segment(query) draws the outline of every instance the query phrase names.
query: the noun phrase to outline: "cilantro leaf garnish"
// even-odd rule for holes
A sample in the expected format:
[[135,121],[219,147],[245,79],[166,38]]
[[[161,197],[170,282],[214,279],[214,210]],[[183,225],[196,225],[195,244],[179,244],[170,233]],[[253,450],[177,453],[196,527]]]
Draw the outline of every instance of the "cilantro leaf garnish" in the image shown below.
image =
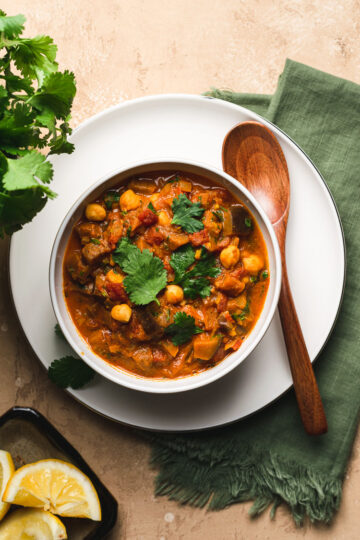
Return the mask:
[[112,257],[115,263],[121,267],[125,263],[129,256],[132,251],[136,253],[138,249],[136,245],[132,244],[129,235],[121,239],[118,243],[116,248],[112,254]]
[[191,339],[193,335],[197,334],[202,333],[201,329],[195,325],[195,321],[194,317],[190,316],[183,312],[177,312],[174,317],[174,322],[165,328],[165,334],[169,335],[172,342],[175,346],[181,345],[187,342]]
[[186,232],[191,233],[197,232],[203,229],[204,225],[201,221],[204,211],[204,209],[201,205],[201,203],[192,203],[184,194],[180,194],[179,196],[173,199],[172,206],[173,215],[172,224],[175,225],[181,226]]
[[246,217],[244,221],[246,226],[246,227],[251,228],[252,228],[252,219],[248,217]]
[[269,277],[269,273],[268,270],[264,270],[262,273],[262,277],[264,280],[268,278]]
[[211,284],[207,279],[203,277],[196,278],[198,279],[193,278],[189,278],[185,279],[182,283],[184,294],[185,297],[189,298],[194,299],[199,296],[202,298],[209,296],[211,292]]
[[55,194],[45,185],[51,181],[53,175],[52,164],[46,160],[45,148],[49,154],[69,153],[73,152],[73,145],[66,140],[71,131],[69,124],[71,107],[76,90],[73,74],[67,71],[59,73],[56,58],[57,48],[50,37],[41,35],[33,38],[20,37],[24,27],[25,18],[22,14],[9,17],[0,9],[0,48],[3,52],[0,59],[0,74],[3,84],[0,89],[0,236],[11,234],[28,222],[41,210],[49,198],[54,198]]
[[184,276],[187,269],[190,265],[194,263],[195,259],[195,252],[189,244],[184,245],[186,246],[181,247],[175,251],[171,254],[170,264],[173,269],[175,273],[175,283],[180,283]]
[[91,368],[82,360],[78,357],[66,356],[53,361],[48,369],[48,376],[55,384],[61,388],[65,388],[69,387],[75,389],[79,389],[92,380],[96,372]]
[[136,246],[132,244],[129,238],[127,237],[121,239],[112,255],[113,259],[122,269],[127,275],[123,281],[125,289],[129,296],[131,301],[138,305],[146,305],[153,301],[159,303],[156,297],[159,292],[166,286],[167,280],[167,274],[161,259],[153,255],[150,251],[146,249],[142,251]]
[[170,262],[171,267],[174,269],[175,275],[174,283],[181,285],[184,291],[185,297],[192,298],[200,297],[204,298],[210,295],[211,289],[211,284],[208,277],[216,277],[220,274],[221,270],[216,264],[215,258],[204,248],[202,248],[200,258],[190,270],[187,269],[195,262],[195,252],[191,246],[187,244],[174,252],[171,257]]

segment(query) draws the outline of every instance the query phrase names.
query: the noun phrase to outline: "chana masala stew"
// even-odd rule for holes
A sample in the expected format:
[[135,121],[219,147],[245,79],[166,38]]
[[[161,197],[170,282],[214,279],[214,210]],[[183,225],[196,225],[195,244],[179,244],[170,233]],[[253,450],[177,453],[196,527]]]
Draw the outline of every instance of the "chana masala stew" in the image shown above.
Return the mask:
[[202,176],[164,171],[130,178],[125,184],[104,193],[85,208],[83,216],[73,228],[64,259],[64,293],[68,309],[79,333],[94,352],[111,364],[137,375],[154,378],[174,378],[192,375],[211,368],[240,347],[260,315],[268,289],[269,275],[267,251],[260,228],[246,206],[227,190]]

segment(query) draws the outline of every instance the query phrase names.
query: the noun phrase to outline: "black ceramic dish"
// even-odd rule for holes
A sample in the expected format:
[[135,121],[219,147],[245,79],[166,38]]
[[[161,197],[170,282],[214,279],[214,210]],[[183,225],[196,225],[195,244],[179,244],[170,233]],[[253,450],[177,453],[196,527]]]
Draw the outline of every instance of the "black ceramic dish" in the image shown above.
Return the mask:
[[0,448],[8,451],[12,454],[16,468],[24,464],[42,459],[53,458],[63,459],[75,465],[90,478],[98,494],[102,511],[102,520],[98,522],[82,519],[61,518],[67,529],[69,540],[100,540],[105,539],[115,525],[117,517],[117,502],[111,494],[71,444],[49,423],[47,419],[34,409],[26,407],[14,407],[0,417]]

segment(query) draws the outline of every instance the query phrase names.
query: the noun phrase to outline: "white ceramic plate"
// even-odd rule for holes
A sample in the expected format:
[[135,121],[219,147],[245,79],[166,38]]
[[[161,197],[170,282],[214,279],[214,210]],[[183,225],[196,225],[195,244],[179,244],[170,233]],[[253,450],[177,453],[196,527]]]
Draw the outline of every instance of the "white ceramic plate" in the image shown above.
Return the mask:
[[[311,360],[315,359],[329,336],[337,316],[342,296],[345,274],[345,250],[341,224],[333,200],[320,174],[300,148],[278,129],[250,111],[224,101],[189,95],[164,95],[134,100],[107,110],[84,122],[71,137],[77,148],[72,155],[54,156],[55,177],[52,187],[60,196],[49,203],[34,221],[12,237],[10,253],[10,280],[15,305],[21,324],[30,343],[43,364],[48,367],[52,360],[71,353],[70,347],[54,335],[55,317],[51,306],[48,282],[49,259],[55,235],[64,216],[81,193],[101,177],[132,162],[161,159],[198,161],[220,168],[223,136],[237,123],[254,119],[266,124],[278,137],[288,163],[291,185],[291,203],[287,242],[288,273],[298,314]],[[204,429],[239,420],[271,403],[291,386],[292,382],[279,319],[277,313],[265,337],[247,359],[235,370],[222,379],[204,387],[184,393],[168,395],[152,395],[121,387],[99,376],[85,389],[69,392],[78,400],[95,411],[112,419],[135,426],[158,430],[189,430]]]

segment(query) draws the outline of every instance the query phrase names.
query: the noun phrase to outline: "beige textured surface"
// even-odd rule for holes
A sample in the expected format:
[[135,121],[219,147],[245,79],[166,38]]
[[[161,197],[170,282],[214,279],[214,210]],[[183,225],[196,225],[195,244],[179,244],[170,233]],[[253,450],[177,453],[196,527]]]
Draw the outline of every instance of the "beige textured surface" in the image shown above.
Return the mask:
[[[360,83],[359,0],[291,0],[47,0],[2,0],[1,7],[10,14],[21,12],[28,16],[26,34],[49,33],[58,45],[61,68],[75,70],[78,88],[73,117],[74,126],[90,115],[120,101],[144,95],[169,92],[200,93],[211,86],[226,87],[241,91],[272,93],[286,56]],[[308,527],[298,531],[294,527],[286,510],[281,507],[273,523],[267,514],[252,522],[247,515],[249,504],[237,505],[216,514],[181,506],[164,498],[154,499],[152,485],[154,474],[148,467],[149,448],[129,430],[102,419],[81,406],[50,384],[44,371],[23,338],[11,305],[7,284],[7,241],[2,241],[0,247],[0,414],[15,404],[35,406],[74,444],[115,495],[119,503],[119,521],[112,539],[140,540],[263,540],[292,538],[351,540],[359,537],[358,527],[360,507],[360,473],[359,436],[355,446],[346,481],[341,509],[332,527]]]

